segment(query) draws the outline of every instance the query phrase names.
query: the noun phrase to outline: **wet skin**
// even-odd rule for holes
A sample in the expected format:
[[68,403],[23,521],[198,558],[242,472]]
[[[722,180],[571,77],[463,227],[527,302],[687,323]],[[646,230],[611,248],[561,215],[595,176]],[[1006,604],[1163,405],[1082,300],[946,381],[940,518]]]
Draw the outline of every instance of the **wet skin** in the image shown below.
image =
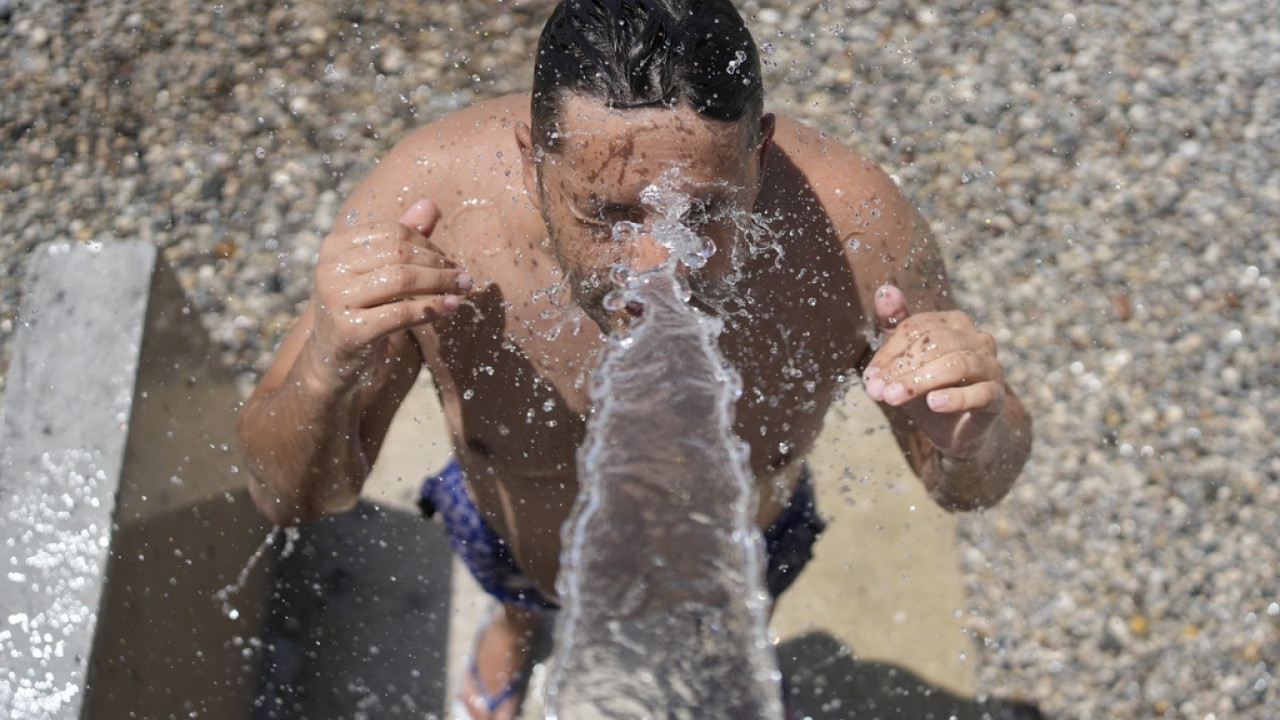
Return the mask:
[[[594,101],[570,97],[560,128],[564,146],[541,155],[529,142],[526,95],[489,101],[425,126],[398,145],[351,195],[322,251],[313,298],[241,415],[242,442],[256,479],[250,486],[258,505],[276,522],[292,522],[351,507],[397,407],[424,364],[431,370],[473,498],[542,591],[553,597],[563,523],[577,493],[575,457],[590,409],[586,385],[607,331],[625,330],[627,314],[601,308],[609,266],[620,262],[639,270],[664,261],[667,252],[647,234],[655,211],[640,199],[643,189],[678,168],[676,188],[712,209],[701,229],[718,248],[707,267],[690,277],[726,320],[720,349],[742,374],[744,391],[737,409],[737,434],[748,442],[761,496],[756,520],[763,528],[783,507],[830,404],[847,379],[866,370],[867,391],[880,405],[913,466],[941,504],[958,507],[992,504],[1006,492],[1026,454],[1030,422],[1004,383],[992,340],[955,308],[936,248],[919,216],[882,171],[849,148],[787,118],[765,118],[760,129],[703,118],[687,108],[611,110]],[[734,221],[750,211],[769,229],[763,242]],[[623,244],[609,239],[617,221],[638,223],[640,234]],[[935,447],[954,459],[939,461]]]

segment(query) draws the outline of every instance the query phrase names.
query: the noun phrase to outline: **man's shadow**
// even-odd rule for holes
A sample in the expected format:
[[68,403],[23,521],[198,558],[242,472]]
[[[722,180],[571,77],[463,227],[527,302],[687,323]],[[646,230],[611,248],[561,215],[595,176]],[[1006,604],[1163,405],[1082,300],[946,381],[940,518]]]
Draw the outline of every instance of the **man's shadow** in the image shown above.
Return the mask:
[[790,704],[802,711],[802,716],[814,720],[890,720],[896,718],[915,720],[1041,720],[1045,717],[1035,706],[1026,703],[991,699],[983,701],[959,697],[934,686],[908,670],[888,663],[859,661],[839,640],[824,632],[814,632],[779,643],[776,650]]
[[444,706],[452,564],[448,544],[438,523],[424,522],[417,513],[385,508],[361,500],[354,510],[299,526],[292,538],[278,533],[272,552],[272,577],[262,638],[257,700],[252,715],[253,720],[431,717]]

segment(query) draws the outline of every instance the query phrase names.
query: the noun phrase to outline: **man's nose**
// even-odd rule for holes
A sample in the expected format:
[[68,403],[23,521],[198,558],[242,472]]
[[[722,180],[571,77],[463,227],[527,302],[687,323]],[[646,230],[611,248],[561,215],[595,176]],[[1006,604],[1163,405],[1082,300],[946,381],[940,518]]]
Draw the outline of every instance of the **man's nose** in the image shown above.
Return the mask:
[[[671,253],[670,249],[655,238],[649,225],[635,227],[626,241],[627,246],[626,254],[630,268],[636,273],[640,273],[657,268],[667,263]],[[682,265],[677,263],[675,269],[678,274],[687,274],[689,270]]]
[[638,273],[650,270],[663,264],[669,256],[670,251],[656,239],[648,225],[637,229],[628,243],[627,253],[633,271]]

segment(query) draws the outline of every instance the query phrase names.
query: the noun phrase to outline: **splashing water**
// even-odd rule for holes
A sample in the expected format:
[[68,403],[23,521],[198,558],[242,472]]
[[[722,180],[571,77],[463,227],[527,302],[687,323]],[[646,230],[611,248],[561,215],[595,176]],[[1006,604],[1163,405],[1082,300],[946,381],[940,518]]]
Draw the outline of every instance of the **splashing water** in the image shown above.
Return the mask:
[[692,270],[702,269],[716,250],[714,243],[685,224],[684,220],[693,208],[696,202],[693,198],[672,188],[671,183],[678,178],[678,173],[667,173],[656,183],[647,187],[641,194],[642,204],[658,211],[652,230],[654,239],[667,249],[671,259]]
[[294,526],[283,527],[279,526],[274,526],[238,573],[236,580],[220,589],[213,595],[213,599],[220,602],[223,614],[232,620],[237,620],[240,616],[240,612],[231,602],[231,596],[239,593],[245,586],[251,573],[268,549],[275,541],[278,534],[283,533],[285,540],[285,545],[280,554],[280,559],[285,559],[292,554],[295,544],[300,535],[300,531]]
[[612,339],[592,380],[591,396],[596,406],[579,459],[580,494],[572,516],[563,529],[565,553],[557,589],[565,602],[557,640],[558,658],[548,685],[548,717],[569,720],[593,718],[777,718],[782,715],[778,670],[766,629],[768,598],[761,581],[762,543],[753,519],[756,500],[747,447],[732,431],[734,405],[741,392],[740,378],[715,347],[723,323],[688,306],[689,292],[674,270],[692,244],[692,231],[676,223],[654,225],[655,239],[671,242],[667,264],[637,275],[618,268],[610,277],[621,285],[609,302],[642,305],[642,315],[625,337]]

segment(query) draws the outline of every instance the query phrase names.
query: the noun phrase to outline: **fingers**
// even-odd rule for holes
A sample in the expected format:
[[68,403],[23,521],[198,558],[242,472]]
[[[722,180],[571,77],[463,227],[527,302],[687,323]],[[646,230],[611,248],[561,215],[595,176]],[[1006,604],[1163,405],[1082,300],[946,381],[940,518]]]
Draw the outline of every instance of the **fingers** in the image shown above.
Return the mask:
[[325,355],[346,362],[353,358],[365,357],[376,341],[394,333],[452,317],[460,307],[462,300],[460,294],[421,294],[366,306],[335,307],[333,303],[321,303],[314,310],[315,326],[313,340],[324,349]]
[[876,322],[881,331],[882,342],[863,374],[865,388],[871,400],[895,407],[903,406],[940,413],[998,412],[1004,399],[1003,368],[997,359],[994,338],[976,328],[969,317],[959,310],[910,314],[904,293],[893,285],[878,288],[875,299]]
[[891,331],[910,315],[905,294],[898,288],[892,285],[883,285],[876,291],[875,300],[875,308],[878,327],[883,331]]
[[461,299],[457,294],[414,297],[361,309],[351,309],[338,312],[332,322],[343,327],[340,332],[351,340],[351,344],[356,346],[370,343],[381,337],[416,326],[445,319],[453,315],[460,305]]
[[389,333],[448,317],[460,306],[461,298],[474,284],[471,278],[428,240],[440,218],[440,211],[434,203],[424,200],[411,205],[396,222],[384,221],[335,230],[325,241],[316,270],[316,317],[321,339],[340,349],[351,352]]
[[928,407],[935,412],[948,414],[971,413],[991,415],[998,415],[1003,411],[1006,397],[1004,382],[988,381],[981,383],[964,386],[954,386],[928,393],[926,400]]
[[[1003,402],[1003,369],[993,356],[981,351],[962,350],[947,353],[908,371],[890,375],[873,371],[867,382],[867,392],[873,399],[891,406],[900,406],[919,398],[927,398],[929,408],[936,412],[952,413],[970,411],[987,411],[990,403]],[[1000,392],[993,392],[987,385],[998,387]]]
[[445,255],[428,240],[440,218],[439,208],[430,200],[421,200],[408,208],[396,222],[379,221],[348,228],[336,228],[325,241],[321,251],[322,259],[335,259],[338,255],[345,254],[347,266],[356,271],[362,271],[354,261],[358,259],[371,259],[368,254],[373,253],[372,259],[385,259],[385,253],[392,251],[397,252],[402,260],[407,258],[414,248],[436,254],[443,260]]
[[967,315],[960,311],[925,312],[902,320],[896,329],[883,335],[883,343],[876,351],[864,375],[865,380],[881,374],[888,383],[898,376],[915,370],[947,353],[961,351],[980,351],[995,355],[995,339],[977,329]]
[[403,226],[424,236],[430,235],[440,216],[439,208],[432,201],[423,199],[408,208],[398,221]]
[[356,309],[369,308],[418,296],[443,295],[465,293],[471,289],[473,282],[469,275],[455,269],[441,269],[408,264],[395,264],[378,267],[354,277],[334,294],[342,309]]
[[390,265],[411,265],[425,268],[446,269],[456,269],[457,264],[429,245],[412,242],[416,233],[398,225],[373,228],[342,242],[324,252],[320,264],[327,269],[336,272],[352,274],[364,274]]

